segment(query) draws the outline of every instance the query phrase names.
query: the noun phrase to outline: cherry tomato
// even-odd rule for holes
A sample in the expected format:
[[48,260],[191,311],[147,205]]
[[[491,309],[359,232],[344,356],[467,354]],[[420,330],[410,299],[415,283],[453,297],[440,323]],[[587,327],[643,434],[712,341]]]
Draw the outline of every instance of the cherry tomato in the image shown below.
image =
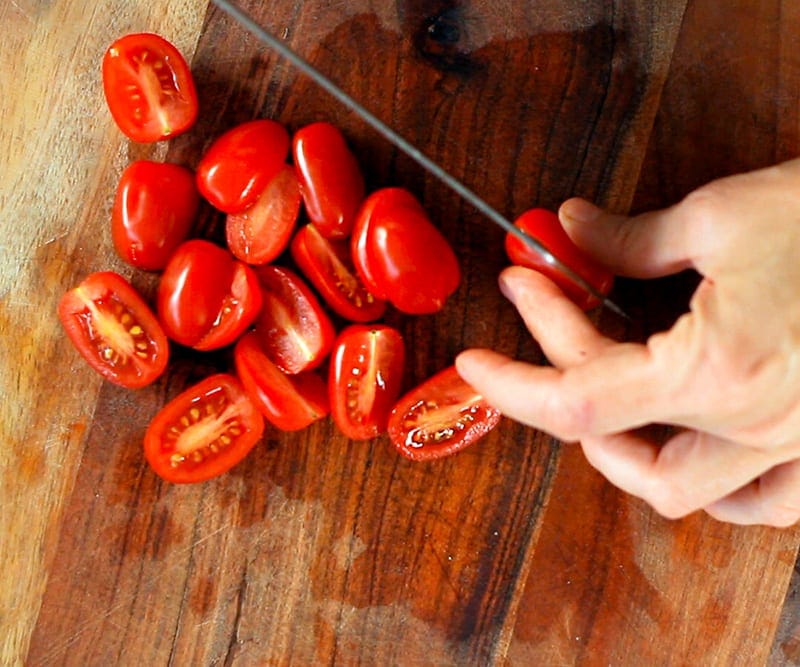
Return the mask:
[[145,457],[156,474],[172,483],[191,483],[204,481],[220,475],[244,459],[263,435],[264,420],[235,377],[227,374],[216,374],[205,379],[177,396],[158,412],[147,429],[144,440]]
[[293,155],[307,212],[310,219],[322,235],[328,238],[344,238],[349,236],[359,207],[365,197],[365,184],[358,162],[348,147],[340,131],[334,126],[325,122],[317,122],[300,129],[293,137]]
[[107,380],[124,387],[137,388],[151,383],[163,373],[169,358],[169,342],[160,324],[141,296],[122,276],[112,272],[97,272],[88,276],[76,287],[68,291],[60,300],[58,314],[66,333],[77,349],[90,365]]
[[267,264],[256,270],[262,289],[262,309],[256,321],[255,330],[268,357],[285,373],[294,374],[317,367],[327,357],[333,344],[335,332],[332,322],[309,287],[290,269]]
[[[583,278],[603,295],[607,295],[613,286],[614,274],[587,255],[574,244],[564,230],[556,214],[546,209],[532,209],[522,214],[514,224],[539,241],[556,257]],[[521,240],[511,234],[507,234],[505,241],[506,253],[512,263],[537,270],[555,282],[580,308],[587,310],[600,304],[597,298],[578,285],[556,268],[547,263]]]
[[287,375],[271,362],[264,352],[258,337],[253,331],[244,335],[237,343],[234,349],[234,360],[237,372],[246,391],[265,418],[277,428],[287,431],[299,430],[324,417],[329,413],[329,407],[327,389],[324,381],[314,370],[292,376]]
[[365,203],[353,232],[353,258],[358,274],[373,294],[386,299],[400,311],[409,314],[427,314],[439,311],[447,299],[457,288],[460,281],[460,269],[456,256],[447,240],[431,222],[420,204],[412,201],[413,195],[400,195],[395,187],[374,192]]
[[254,204],[269,183],[284,166],[289,150],[289,135],[284,126],[272,120],[262,119],[243,123],[229,130],[216,139],[202,158],[197,168],[197,182],[200,193],[216,208],[226,213],[240,213]]
[[261,291],[257,277],[250,267],[234,258],[228,251],[205,240],[189,240],[177,248],[162,275],[157,294],[157,311],[164,330],[173,341],[200,350],[212,350],[231,344],[254,321],[261,307]]
[[346,241],[328,240],[321,235],[314,224],[310,223],[299,230],[293,239],[290,247],[292,256],[297,265],[331,308],[342,317],[354,322],[368,322],[380,318],[385,311],[386,304],[383,300],[377,299],[365,288],[355,271],[351,257],[350,244]]
[[453,454],[475,443],[493,429],[499,422],[501,415],[499,411],[493,408],[459,376],[453,365],[435,375],[403,396],[392,410],[388,423],[388,432],[392,443],[403,456],[418,461],[435,459]]
[[113,242],[120,257],[133,266],[146,270],[160,270],[164,268],[175,249],[188,235],[199,207],[199,199],[193,173],[184,167],[174,164],[138,160],[129,165],[122,174],[118,187],[112,211],[111,225]]
[[126,136],[137,142],[154,142],[175,136],[189,129],[195,121],[198,113],[198,104],[195,86],[188,64],[179,51],[169,42],[159,35],[148,33],[137,33],[124,36],[114,42],[105,53],[102,65],[102,75],[104,91],[109,109],[117,125]]
[[255,203],[251,207],[240,213],[228,215],[226,221],[226,234],[228,247],[236,257],[249,264],[265,264],[277,258],[287,247],[300,212],[301,196],[295,170],[290,165],[285,165],[267,185]]
[[390,326],[354,324],[344,329],[339,335],[334,346],[330,368],[328,386],[333,420],[344,435],[355,440],[364,440],[373,438],[385,431],[389,414],[399,394],[403,374],[404,356],[404,344],[400,332]]

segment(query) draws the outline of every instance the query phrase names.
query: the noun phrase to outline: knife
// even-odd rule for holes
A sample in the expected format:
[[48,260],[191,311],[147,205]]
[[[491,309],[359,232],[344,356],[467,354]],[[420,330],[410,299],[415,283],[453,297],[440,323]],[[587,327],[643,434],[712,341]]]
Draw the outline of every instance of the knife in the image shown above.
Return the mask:
[[514,235],[540,256],[545,262],[565,275],[595,297],[608,309],[626,319],[631,319],[621,308],[595,288],[576,272],[557,258],[537,239],[516,226],[484,200],[432,160],[346,93],[318,70],[263,27],[244,11],[227,0],[211,0],[214,4],[259,40],[297,68],[338,101],[357,115],[381,135],[427,171],[450,188],[481,213],[508,233]]

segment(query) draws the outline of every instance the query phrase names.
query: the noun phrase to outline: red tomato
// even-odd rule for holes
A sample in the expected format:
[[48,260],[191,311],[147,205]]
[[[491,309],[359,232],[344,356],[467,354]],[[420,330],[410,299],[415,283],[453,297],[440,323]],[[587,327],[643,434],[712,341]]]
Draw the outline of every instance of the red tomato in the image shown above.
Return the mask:
[[160,320],[168,336],[179,343],[200,350],[212,350],[231,344],[254,321],[261,307],[261,291],[258,280],[252,268],[237,260],[226,250],[204,240],[189,240],[177,248],[164,271],[157,291],[157,309]]
[[350,233],[359,207],[365,197],[365,184],[358,162],[348,147],[340,131],[329,123],[317,122],[300,129],[293,137],[293,154],[307,213],[322,235],[328,238],[346,238]]
[[453,365],[435,375],[402,397],[392,411],[389,418],[388,431],[392,443],[403,456],[418,461],[435,459],[453,454],[476,442],[493,429],[499,422],[501,415],[499,411],[493,408],[459,376]]
[[169,357],[169,343],[157,319],[140,295],[124,278],[114,272],[98,272],[90,275],[61,298],[58,308],[59,318],[70,339],[81,354],[94,369],[111,382],[125,387],[136,388],[149,384],[163,373]]
[[284,166],[289,150],[289,135],[284,126],[272,120],[262,119],[243,123],[229,130],[216,139],[202,158],[197,168],[197,182],[200,193],[216,208],[227,213],[240,213],[254,204],[269,183]]
[[380,318],[385,311],[386,305],[384,301],[376,298],[366,289],[358,277],[353,266],[349,243],[345,241],[332,241],[324,238],[311,222],[297,232],[290,246],[292,256],[295,262],[333,310],[344,318],[356,322],[368,322]]
[[328,386],[333,420],[344,435],[355,440],[366,440],[385,432],[389,414],[399,394],[403,374],[404,356],[404,344],[400,332],[389,326],[356,324],[345,328],[340,334],[334,346]]
[[154,471],[165,480],[176,483],[191,483],[204,481],[222,474],[244,459],[263,434],[264,420],[236,378],[227,374],[217,374],[203,380],[180,394],[159,411],[150,424],[144,437],[144,451],[146,459]]
[[315,372],[311,371],[292,376],[286,375],[271,362],[264,352],[257,336],[253,331],[244,335],[237,343],[234,349],[234,360],[237,372],[246,391],[265,418],[277,428],[287,431],[299,430],[324,417],[329,413],[328,395],[324,380]]
[[[603,295],[608,295],[613,285],[614,277],[612,273],[583,252],[572,242],[564,230],[556,214],[544,209],[532,209],[522,214],[514,224],[539,241],[556,257],[583,278]],[[557,269],[544,261],[538,254],[513,235],[507,233],[505,241],[506,253],[512,263],[537,270],[552,280],[582,309],[587,310],[600,304],[599,300]]]
[[199,207],[199,196],[196,189],[194,175],[190,170],[175,164],[138,160],[128,166],[121,176],[113,206],[111,223],[113,243],[120,257],[133,266],[146,270],[160,270],[165,267],[174,250],[188,235]]
[[359,275],[374,294],[386,299],[402,312],[410,314],[427,314],[439,311],[447,299],[457,288],[460,281],[460,269],[456,256],[447,240],[429,220],[421,205],[411,201],[414,195],[400,195],[395,187],[374,192],[363,207],[353,234],[352,244],[354,249],[353,258]]
[[328,356],[336,333],[332,322],[309,287],[295,274],[288,269],[272,265],[257,268],[257,275],[262,287],[262,309],[256,321],[255,330],[268,357],[285,373],[296,374],[316,367]]
[[226,234],[228,247],[236,257],[249,264],[265,264],[277,258],[287,247],[300,212],[301,196],[296,175],[293,168],[285,164],[275,177],[270,181],[253,206],[240,213],[228,215],[226,221]]
[[137,33],[124,36],[113,43],[105,53],[102,65],[102,75],[104,91],[109,109],[117,125],[126,136],[137,142],[152,142],[173,137],[189,129],[195,121],[198,113],[198,104],[195,86],[188,64],[178,50],[169,42],[159,35],[148,33]]

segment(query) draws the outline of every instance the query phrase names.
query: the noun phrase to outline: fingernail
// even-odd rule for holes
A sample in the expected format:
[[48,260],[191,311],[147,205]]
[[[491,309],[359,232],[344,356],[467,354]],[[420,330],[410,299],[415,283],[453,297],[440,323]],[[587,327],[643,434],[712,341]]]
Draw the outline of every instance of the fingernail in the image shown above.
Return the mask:
[[516,296],[517,282],[514,278],[510,276],[508,271],[503,271],[498,278],[498,284],[501,292],[512,304],[516,305]]
[[573,198],[563,203],[559,211],[559,216],[562,221],[574,221],[580,223],[590,223],[595,221],[603,214],[603,210],[586,200],[579,198]]

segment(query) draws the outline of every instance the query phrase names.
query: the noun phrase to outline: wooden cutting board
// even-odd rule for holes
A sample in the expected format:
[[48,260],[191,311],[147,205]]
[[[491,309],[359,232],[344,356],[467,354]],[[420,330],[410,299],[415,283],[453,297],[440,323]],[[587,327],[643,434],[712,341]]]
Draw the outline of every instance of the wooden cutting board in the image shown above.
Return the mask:
[[[131,393],[100,381],[80,360],[60,331],[54,310],[61,293],[94,269],[117,269],[150,296],[157,278],[126,268],[112,251],[107,223],[116,181],[128,162],[143,157],[193,164],[216,133],[253,117],[274,117],[293,129],[320,118],[340,125],[362,162],[369,186],[404,185],[417,193],[460,255],[465,281],[440,315],[416,318],[388,316],[404,332],[411,353],[405,380],[408,387],[447,365],[464,346],[489,346],[533,362],[544,361],[494,282],[504,262],[501,233],[321,92],[202,1],[15,0],[0,7],[4,35],[0,48],[0,333],[0,417],[4,445],[0,451],[0,663],[39,665],[318,665],[517,665],[766,664],[790,664],[786,646],[772,644],[798,547],[798,532],[724,526],[698,515],[670,523],[608,485],[587,466],[579,450],[507,420],[481,444],[447,460],[419,465],[397,458],[384,439],[358,444],[342,438],[328,420],[291,436],[271,430],[251,456],[228,475],[199,486],[177,487],[159,481],[142,460],[141,437],[153,413],[187,384],[230,362],[225,353],[200,358],[177,349],[169,374],[155,386]],[[552,207],[576,193],[620,211],[667,205],[711,178],[793,157],[800,147],[799,10],[792,1],[669,0],[498,2],[250,2],[242,5],[368,107],[511,217],[532,206]],[[98,67],[106,45],[127,31],[161,32],[191,58],[203,106],[197,128],[166,145],[131,145],[114,127],[103,102]],[[597,325],[618,338],[640,339],[668,325],[686,305],[691,279],[680,278],[642,284],[620,281],[615,297],[635,316],[631,325],[599,312]],[[220,239],[220,217],[205,209],[196,234]]]

